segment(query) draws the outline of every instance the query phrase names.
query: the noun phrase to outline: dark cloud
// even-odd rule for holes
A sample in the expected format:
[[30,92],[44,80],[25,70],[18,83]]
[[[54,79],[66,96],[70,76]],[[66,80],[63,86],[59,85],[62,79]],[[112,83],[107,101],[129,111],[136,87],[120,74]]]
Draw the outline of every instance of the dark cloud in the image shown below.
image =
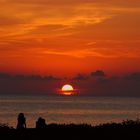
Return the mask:
[[14,78],[18,80],[42,80],[43,78],[39,75],[31,75],[27,76],[23,75],[17,75],[12,78]]
[[140,82],[140,72],[136,72],[138,73],[133,73],[126,76],[125,75],[125,79],[130,80],[134,80]]
[[16,75],[14,78],[18,80],[26,80],[26,77],[23,75]]
[[52,76],[46,76],[42,79],[47,80],[61,80],[61,78],[59,78]]
[[51,76],[45,76],[43,77],[39,75],[32,75],[26,76],[22,75],[18,75],[14,77],[17,79],[22,80],[59,80],[61,79],[56,77],[49,75]]
[[78,75],[71,79],[74,80],[87,80],[89,77],[83,74],[78,74]]
[[7,73],[0,73],[0,79],[4,79],[7,78],[5,79],[10,78],[12,77]]
[[114,77],[116,76],[112,77],[104,78],[98,79],[98,81],[97,82],[101,84],[109,84],[119,79],[119,77]]
[[105,77],[107,75],[103,72],[105,71],[99,70],[96,71],[91,73],[91,76],[100,77]]
[[10,74],[6,73],[0,73],[0,79],[5,79],[18,80],[61,80],[61,78],[57,78],[57,77],[51,75],[49,76],[43,76],[45,77],[38,75],[27,75],[29,76],[25,75],[19,75],[11,76]]

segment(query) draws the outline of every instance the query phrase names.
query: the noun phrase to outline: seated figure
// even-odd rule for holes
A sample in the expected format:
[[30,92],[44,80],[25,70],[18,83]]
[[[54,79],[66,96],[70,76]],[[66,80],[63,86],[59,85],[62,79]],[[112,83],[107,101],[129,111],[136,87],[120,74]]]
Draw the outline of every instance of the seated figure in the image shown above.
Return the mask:
[[41,129],[46,128],[47,125],[46,124],[45,119],[44,119],[40,117],[39,117],[37,121],[36,122],[36,127],[37,129]]

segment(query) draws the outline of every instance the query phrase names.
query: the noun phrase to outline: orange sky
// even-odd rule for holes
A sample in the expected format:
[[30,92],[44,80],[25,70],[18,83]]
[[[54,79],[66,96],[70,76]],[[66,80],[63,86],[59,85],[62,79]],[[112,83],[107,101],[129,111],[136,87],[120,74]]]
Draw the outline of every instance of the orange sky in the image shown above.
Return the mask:
[[70,76],[79,73],[89,73],[97,69],[101,69],[109,72],[117,74],[131,72],[140,71],[140,0],[0,0],[0,71],[12,73],[41,74],[41,75],[50,74],[60,76]]

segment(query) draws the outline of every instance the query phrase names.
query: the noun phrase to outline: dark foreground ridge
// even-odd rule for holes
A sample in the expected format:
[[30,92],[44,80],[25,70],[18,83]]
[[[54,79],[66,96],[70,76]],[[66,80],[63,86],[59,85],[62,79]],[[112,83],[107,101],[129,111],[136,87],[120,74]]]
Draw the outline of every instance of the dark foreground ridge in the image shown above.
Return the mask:
[[18,129],[11,128],[5,125],[1,125],[0,128],[0,140],[54,140],[52,139],[61,140],[69,140],[67,139],[74,140],[79,140],[77,139],[84,140],[128,140],[126,139],[136,140],[140,139],[140,121],[126,120],[128,121],[124,121],[121,123],[116,123],[104,124],[96,126],[93,126],[85,124],[75,125],[77,124],[48,124],[46,128],[42,128],[38,129],[36,128]]

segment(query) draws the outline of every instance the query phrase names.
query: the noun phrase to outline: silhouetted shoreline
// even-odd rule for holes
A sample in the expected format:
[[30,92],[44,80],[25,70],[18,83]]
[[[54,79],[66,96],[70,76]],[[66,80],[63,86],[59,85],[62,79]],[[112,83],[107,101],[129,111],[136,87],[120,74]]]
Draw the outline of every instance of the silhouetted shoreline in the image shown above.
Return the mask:
[[126,120],[128,121],[124,121],[121,123],[110,123],[93,126],[86,124],[48,124],[47,127],[42,129],[30,128],[20,130],[6,126],[7,125],[0,126],[0,139],[7,140],[7,139],[20,140],[24,140],[28,139],[32,140],[56,139],[56,138],[59,139],[63,140],[72,139],[70,140],[83,139],[87,140],[90,139],[98,139],[117,140],[123,140],[130,139],[135,140],[140,138],[140,121],[138,120],[135,121],[131,120]]

